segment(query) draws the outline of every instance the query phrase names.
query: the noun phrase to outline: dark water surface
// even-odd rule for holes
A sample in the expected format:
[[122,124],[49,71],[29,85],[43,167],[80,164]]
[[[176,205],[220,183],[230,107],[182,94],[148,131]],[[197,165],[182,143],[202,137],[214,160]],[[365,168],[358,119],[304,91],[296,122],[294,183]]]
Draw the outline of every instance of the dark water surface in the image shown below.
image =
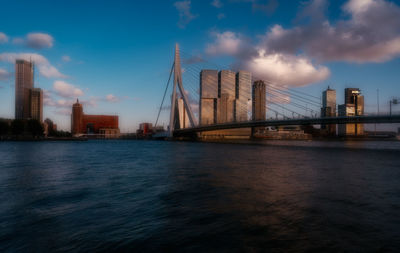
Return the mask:
[[[326,252],[397,252],[400,248],[400,147],[388,149],[375,145],[360,149],[364,144],[335,144],[313,143],[290,146],[280,145],[248,145],[139,141],[89,141],[85,142],[6,142],[0,143],[0,252],[149,252],[301,252],[305,251]],[[398,144],[384,143],[393,147]]]

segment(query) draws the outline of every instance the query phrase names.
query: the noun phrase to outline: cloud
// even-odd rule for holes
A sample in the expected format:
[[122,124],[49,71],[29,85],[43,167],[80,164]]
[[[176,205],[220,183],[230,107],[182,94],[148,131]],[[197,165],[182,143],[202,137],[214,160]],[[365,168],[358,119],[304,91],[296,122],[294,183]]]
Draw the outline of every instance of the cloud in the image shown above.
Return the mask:
[[12,74],[7,71],[7,70],[0,68],[0,81],[4,81],[8,80],[11,75]]
[[328,78],[330,74],[330,72],[328,68],[324,66],[314,66],[310,59],[304,56],[299,56],[287,54],[275,53],[267,53],[264,51],[260,50],[259,55],[256,57],[251,58],[245,61],[240,62],[237,66],[240,69],[246,69],[252,72],[253,76],[258,79],[266,80],[273,83],[277,83],[286,86],[303,86],[322,81]]
[[54,66],[48,65],[39,65],[39,71],[44,77],[49,78],[66,78],[67,76],[59,72]]
[[54,46],[53,45],[54,40],[52,36],[48,34],[42,33],[29,33],[26,38],[26,42],[25,42],[28,47],[36,49],[50,48]]
[[300,16],[301,20],[310,20],[305,24],[288,29],[284,29],[279,25],[274,25],[264,37],[264,47],[276,52],[293,53],[302,51],[309,56],[321,61],[341,61],[361,63],[372,62],[383,62],[394,58],[400,55],[400,9],[398,5],[384,0],[351,0],[344,4],[342,9],[346,18],[337,20],[333,24],[323,15],[326,4],[325,0],[315,0],[305,7]]
[[105,99],[107,102],[111,102],[115,103],[121,101],[121,98],[117,97],[112,94],[107,94],[109,95],[106,95]]
[[21,59],[34,62],[37,67],[38,67],[39,71],[40,74],[47,78],[66,78],[67,76],[59,72],[58,69],[51,65],[47,59],[43,56],[39,54],[33,53],[1,53],[0,56],[0,61],[7,62],[14,64],[17,59]]
[[67,55],[63,55],[65,56],[62,56],[62,61],[65,62],[70,62],[71,60],[70,56]]
[[223,5],[221,1],[219,0],[213,0],[211,3],[211,5],[215,7],[216,8],[221,8]]
[[302,86],[318,82],[324,80],[329,77],[330,73],[329,68],[322,66],[314,66],[313,62],[305,55],[298,55],[285,53],[273,52],[269,51],[258,44],[253,45],[241,35],[230,31],[219,33],[214,35],[215,39],[214,43],[208,44],[206,48],[206,52],[213,55],[229,55],[235,57],[236,61],[232,67],[236,69],[243,69],[252,72],[255,79],[262,79],[270,82],[277,83],[283,86]]
[[0,44],[7,43],[9,39],[8,38],[8,37],[5,33],[1,32],[0,33]]
[[179,14],[179,18],[178,27],[183,28],[185,28],[187,24],[197,17],[198,16],[191,13],[191,0],[185,0],[183,1],[179,1],[174,3],[175,8],[177,9]]
[[216,40],[212,43],[208,44],[206,49],[206,53],[212,55],[237,55],[247,46],[242,38],[237,34],[233,32],[229,31],[224,31],[226,32],[219,33],[215,32],[211,34],[215,39]]
[[62,97],[67,98],[75,98],[80,97],[84,95],[84,92],[79,88],[75,87],[75,86],[64,81],[58,80],[56,80],[53,84],[53,89],[56,94]]

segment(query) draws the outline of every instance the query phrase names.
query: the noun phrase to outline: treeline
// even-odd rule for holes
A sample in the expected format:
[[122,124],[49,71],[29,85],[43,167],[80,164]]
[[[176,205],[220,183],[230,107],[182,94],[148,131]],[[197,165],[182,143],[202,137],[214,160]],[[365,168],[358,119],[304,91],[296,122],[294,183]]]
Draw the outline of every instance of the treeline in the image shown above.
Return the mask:
[[[44,137],[44,128],[43,124],[39,121],[34,119],[26,120],[22,120],[18,119],[12,120],[0,119],[0,136],[4,137],[5,136],[16,136],[14,137],[22,136],[29,137],[40,138]],[[49,132],[48,136],[61,137],[69,137],[72,135],[68,132],[60,131],[55,131],[53,130]]]

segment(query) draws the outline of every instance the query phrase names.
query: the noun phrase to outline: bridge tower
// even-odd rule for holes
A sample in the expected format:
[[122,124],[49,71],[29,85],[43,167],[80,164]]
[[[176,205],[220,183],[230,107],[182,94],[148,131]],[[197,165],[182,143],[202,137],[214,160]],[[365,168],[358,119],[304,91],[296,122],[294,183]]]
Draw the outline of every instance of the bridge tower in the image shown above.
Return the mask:
[[197,124],[194,115],[190,106],[187,94],[185,92],[182,81],[182,75],[180,59],[179,46],[180,45],[176,44],[175,49],[174,66],[173,64],[174,72],[174,76],[173,89],[171,99],[170,124],[169,122],[169,136],[172,137],[175,126],[176,121],[178,120],[179,114],[177,111],[177,98],[178,100],[177,91],[177,86],[178,86],[181,96],[183,99],[185,109],[188,115],[191,127],[195,127]]

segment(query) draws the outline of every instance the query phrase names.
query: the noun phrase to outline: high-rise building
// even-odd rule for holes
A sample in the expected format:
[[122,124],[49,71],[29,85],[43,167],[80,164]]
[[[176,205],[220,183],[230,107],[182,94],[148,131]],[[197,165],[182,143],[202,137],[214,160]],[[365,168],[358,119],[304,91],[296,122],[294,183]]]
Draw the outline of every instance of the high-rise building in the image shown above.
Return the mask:
[[236,73],[230,70],[221,70],[218,74],[218,96],[219,98],[217,102],[218,106],[217,115],[217,122],[222,123],[233,122],[235,117],[234,116],[234,107],[236,96]]
[[[323,92],[322,96],[322,100],[321,117],[335,117],[336,115],[336,90],[330,89],[328,86],[328,89]],[[335,135],[336,133],[336,126],[335,124],[332,124],[328,125],[321,125],[321,129],[322,129],[326,130],[328,135]]]
[[[361,94],[360,89],[356,88],[345,88],[345,104],[338,106],[339,116],[360,116],[364,115],[364,98]],[[350,124],[340,124],[338,127],[338,133],[340,136],[363,135],[364,133],[364,124],[356,124],[352,123]]]
[[224,93],[222,93],[220,98],[218,98],[217,107],[217,123],[224,123],[233,122],[234,116],[233,112],[234,110],[234,102],[235,100],[231,98],[228,94]]
[[216,70],[202,70],[200,74],[200,124],[205,125],[219,123],[224,123],[236,121],[247,121],[248,109],[247,105],[251,98],[251,73],[244,71],[239,71],[238,73],[228,70],[222,70],[219,72]]
[[39,88],[32,88],[30,91],[30,118],[35,119],[41,122],[43,122],[43,93],[41,89]]
[[34,70],[33,63],[23,60],[16,60],[15,69],[15,119],[28,119],[31,117],[31,113],[30,104],[31,106],[30,97],[30,93],[31,93],[30,89],[32,89],[34,84]]
[[246,71],[239,71],[236,75],[236,99],[234,105],[234,120],[238,122],[245,121],[249,120],[248,119],[248,103],[251,99],[251,73]]
[[252,87],[252,98],[253,96],[252,103],[252,119],[257,121],[266,119],[266,87],[265,83],[261,80],[257,81],[255,81]]
[[200,125],[204,125],[215,124],[217,121],[217,109],[218,87],[218,70],[202,70],[200,73],[200,99],[199,103],[200,103],[199,117]]

